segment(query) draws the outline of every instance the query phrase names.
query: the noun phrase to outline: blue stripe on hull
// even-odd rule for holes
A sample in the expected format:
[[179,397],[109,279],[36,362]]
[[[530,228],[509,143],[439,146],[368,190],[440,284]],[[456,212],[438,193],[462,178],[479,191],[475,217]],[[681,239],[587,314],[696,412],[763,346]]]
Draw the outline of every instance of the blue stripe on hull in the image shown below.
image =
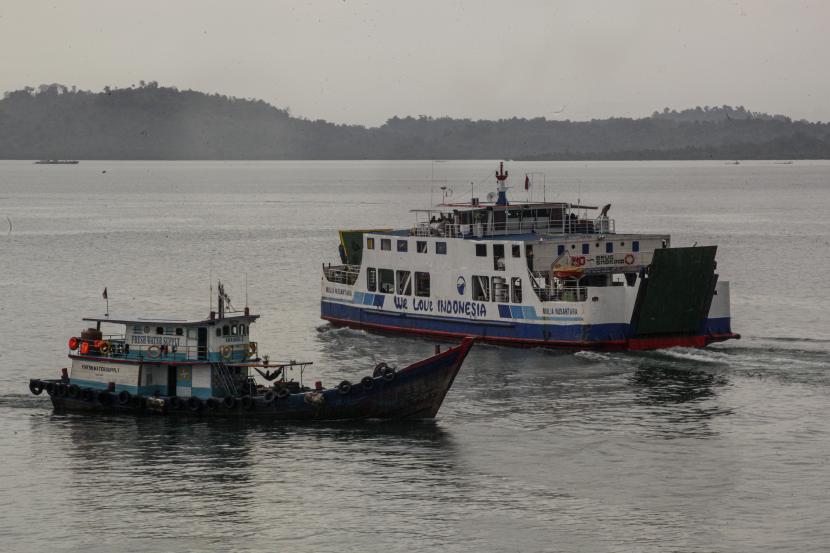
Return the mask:
[[[500,339],[534,342],[560,342],[576,344],[618,342],[624,341],[631,337],[633,332],[630,323],[615,323],[591,325],[571,324],[558,325],[533,323],[514,321],[475,321],[443,317],[414,316],[396,312],[386,312],[371,308],[367,309],[333,302],[321,301],[321,317],[351,322],[361,325],[374,325],[392,330],[477,336],[496,340]],[[707,319],[702,335],[721,335],[730,333],[730,318]]]

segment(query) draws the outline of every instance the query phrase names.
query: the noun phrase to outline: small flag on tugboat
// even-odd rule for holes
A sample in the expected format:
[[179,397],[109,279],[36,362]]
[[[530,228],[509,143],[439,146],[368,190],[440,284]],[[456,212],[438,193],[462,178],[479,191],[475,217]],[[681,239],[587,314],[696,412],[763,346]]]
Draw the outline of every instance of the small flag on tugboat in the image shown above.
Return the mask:
[[529,190],[531,183],[530,178],[529,180],[529,175],[526,174],[525,183],[525,190]]
[[102,295],[103,299],[108,299],[108,296],[107,289],[105,286],[105,288]]

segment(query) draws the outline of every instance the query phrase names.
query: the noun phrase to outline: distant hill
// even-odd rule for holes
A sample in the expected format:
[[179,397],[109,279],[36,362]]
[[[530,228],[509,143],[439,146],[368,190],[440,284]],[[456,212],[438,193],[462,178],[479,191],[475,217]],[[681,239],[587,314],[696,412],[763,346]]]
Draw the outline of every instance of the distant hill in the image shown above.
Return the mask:
[[777,159],[830,158],[830,125],[751,112],[742,107],[721,106],[674,111],[667,108],[648,117],[580,121],[513,118],[494,121],[427,117],[393,117],[376,129],[303,119],[259,100],[236,98],[168,87],[152,82],[136,87],[91,92],[54,84],[8,92],[0,102],[0,159],[70,158],[75,159],[533,159]]

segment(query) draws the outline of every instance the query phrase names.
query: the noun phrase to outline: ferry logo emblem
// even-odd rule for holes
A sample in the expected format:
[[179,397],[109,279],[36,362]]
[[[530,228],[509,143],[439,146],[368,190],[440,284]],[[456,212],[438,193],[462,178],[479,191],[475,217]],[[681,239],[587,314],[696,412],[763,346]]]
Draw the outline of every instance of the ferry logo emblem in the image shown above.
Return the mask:
[[465,290],[466,286],[466,282],[463,276],[459,276],[456,284],[458,292],[460,295],[464,295]]

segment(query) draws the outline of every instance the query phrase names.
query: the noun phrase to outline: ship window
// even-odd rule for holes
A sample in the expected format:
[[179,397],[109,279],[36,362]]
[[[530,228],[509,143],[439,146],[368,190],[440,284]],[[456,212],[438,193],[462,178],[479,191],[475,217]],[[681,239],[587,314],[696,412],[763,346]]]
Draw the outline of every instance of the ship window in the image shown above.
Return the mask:
[[516,258],[520,258],[521,256],[521,245],[517,244],[513,244],[512,247],[512,257]]
[[515,303],[522,303],[522,283],[521,278],[517,277],[511,278],[512,302]]
[[187,333],[188,340],[189,339],[196,340],[198,335],[198,330],[195,328],[188,328]]
[[606,242],[606,253],[613,253],[613,242]]
[[391,251],[391,239],[381,239],[381,250]]
[[367,268],[367,290],[371,292],[376,291],[377,287],[377,272],[375,268]]
[[489,277],[483,276],[473,275],[472,279],[473,283],[472,292],[472,299],[476,301],[490,301],[489,292]]
[[417,252],[420,253],[427,253],[427,242],[425,241],[417,241]]
[[216,335],[217,337],[221,337],[222,333],[222,329],[219,327],[217,327],[216,330]]
[[175,328],[175,335],[178,336],[183,336],[184,333],[183,328],[179,327]]
[[408,241],[404,240],[398,240],[397,243],[397,251],[400,252],[407,252],[408,250]]
[[475,249],[476,247],[476,256],[482,257],[486,257],[487,255],[487,245],[485,244],[476,244]]
[[571,249],[575,249],[576,245],[575,247],[575,244],[572,244],[571,247]]
[[447,251],[447,247],[446,242],[436,242],[435,245],[435,250],[436,254],[440,254],[444,255]]
[[582,244],[582,253],[585,254],[589,254],[590,248],[589,244],[585,243],[586,244]]
[[223,336],[225,336],[229,335],[230,331],[230,327],[228,325],[224,325],[222,329]]
[[493,301],[505,303],[509,302],[509,285],[505,279],[501,277],[492,277],[492,292],[491,297]]
[[375,241],[373,237],[367,237],[366,242],[366,247],[371,250],[374,249],[375,245]]
[[381,293],[389,294],[394,293],[394,271],[390,269],[378,269],[379,283],[379,289]]
[[163,335],[164,333],[164,328],[162,327],[157,327],[156,330],[156,334],[159,335]]
[[505,270],[505,262],[504,260],[505,248],[503,244],[493,244],[493,254],[494,270]]
[[411,275],[410,271],[402,270],[398,270],[396,275],[397,277],[397,286],[396,293],[399,295],[411,295]]
[[625,246],[625,242],[623,240],[621,243],[620,241],[620,246],[623,247]]
[[248,335],[247,334],[247,328],[244,324],[240,324],[239,327],[239,335],[244,336]]
[[430,296],[430,274],[423,272],[415,272],[415,296],[428,297]]
[[565,250],[565,246],[563,245],[558,245],[557,248],[557,254],[560,255],[564,254]]
[[634,252],[638,252],[639,250],[639,241],[633,241],[632,244],[632,251]]
[[231,335],[234,336],[238,335],[238,327],[235,323],[234,325],[231,325]]

